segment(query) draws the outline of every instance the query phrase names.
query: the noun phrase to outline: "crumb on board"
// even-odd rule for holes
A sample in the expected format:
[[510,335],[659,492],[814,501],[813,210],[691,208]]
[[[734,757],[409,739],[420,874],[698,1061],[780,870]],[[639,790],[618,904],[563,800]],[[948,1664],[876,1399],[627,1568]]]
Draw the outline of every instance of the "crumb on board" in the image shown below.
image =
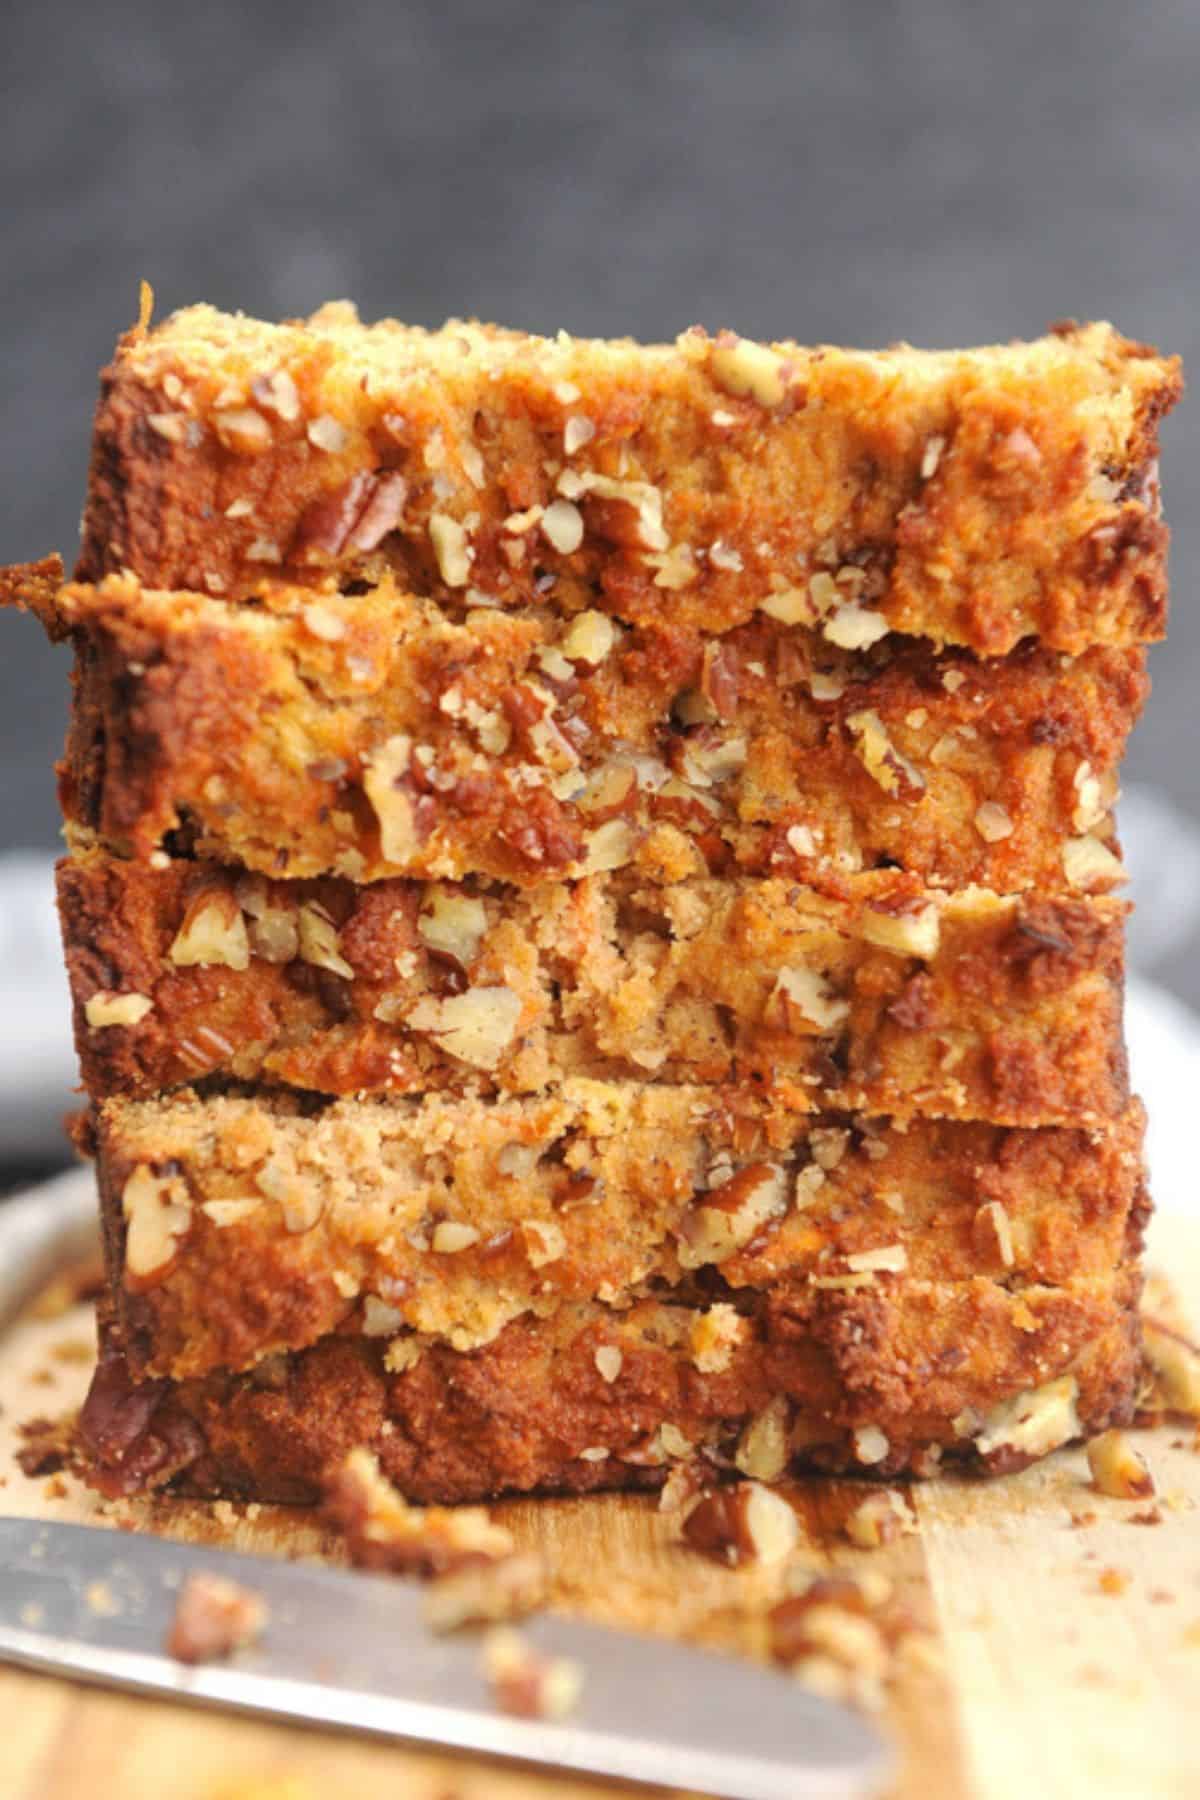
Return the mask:
[[518,1633],[506,1627],[498,1627],[487,1633],[483,1646],[483,1669],[498,1709],[520,1717],[554,1720],[562,1718],[576,1707],[583,1689],[583,1675],[579,1665],[568,1659],[542,1656]]

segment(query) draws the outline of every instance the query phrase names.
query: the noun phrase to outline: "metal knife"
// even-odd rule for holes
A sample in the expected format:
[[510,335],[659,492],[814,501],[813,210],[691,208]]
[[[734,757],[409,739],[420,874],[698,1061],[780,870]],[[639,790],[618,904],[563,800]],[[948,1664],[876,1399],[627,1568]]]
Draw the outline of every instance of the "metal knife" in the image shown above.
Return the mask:
[[[863,1717],[807,1691],[788,1675],[736,1659],[548,1615],[524,1621],[520,1632],[540,1654],[569,1657],[583,1668],[583,1691],[575,1712],[561,1721],[525,1720],[497,1712],[483,1675],[478,1634],[431,1635],[423,1623],[420,1588],[410,1582],[89,1527],[4,1517],[0,1522],[0,1660],[95,1683],[393,1738],[409,1738],[560,1769],[684,1788],[740,1800],[843,1800],[875,1793],[891,1771],[892,1759],[877,1731]],[[163,1652],[182,1581],[192,1573],[219,1574],[258,1594],[269,1611],[260,1642],[230,1662],[185,1666]]]

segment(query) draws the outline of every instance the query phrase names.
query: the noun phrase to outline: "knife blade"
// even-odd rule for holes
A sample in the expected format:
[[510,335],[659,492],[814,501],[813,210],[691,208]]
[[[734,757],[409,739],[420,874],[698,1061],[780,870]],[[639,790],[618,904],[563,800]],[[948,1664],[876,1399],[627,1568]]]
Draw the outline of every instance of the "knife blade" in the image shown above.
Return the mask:
[[[409,1738],[560,1769],[696,1790],[737,1800],[843,1800],[874,1793],[891,1772],[891,1756],[873,1725],[849,1709],[817,1696],[785,1674],[734,1658],[545,1614],[523,1622],[521,1632],[539,1654],[568,1657],[583,1668],[583,1692],[575,1712],[560,1721],[518,1719],[496,1711],[483,1673],[478,1634],[431,1635],[423,1622],[420,1589],[412,1582],[85,1526],[7,1517],[0,1520],[0,1660],[89,1682],[391,1738]],[[262,1639],[231,1662],[184,1666],[162,1650],[185,1577],[201,1573],[221,1576],[257,1593],[269,1611]]]

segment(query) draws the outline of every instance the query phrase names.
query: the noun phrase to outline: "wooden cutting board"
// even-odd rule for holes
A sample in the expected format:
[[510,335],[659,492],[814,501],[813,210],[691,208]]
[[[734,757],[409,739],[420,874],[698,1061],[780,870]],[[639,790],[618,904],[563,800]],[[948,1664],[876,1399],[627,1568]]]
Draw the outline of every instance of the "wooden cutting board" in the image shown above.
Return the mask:
[[[1091,1491],[1082,1452],[1063,1452],[1028,1472],[989,1483],[947,1481],[913,1487],[920,1534],[878,1552],[856,1552],[843,1537],[841,1523],[864,1490],[860,1483],[813,1480],[790,1489],[803,1524],[802,1558],[813,1565],[882,1568],[939,1642],[945,1669],[906,1671],[883,1722],[902,1750],[897,1800],[1058,1800],[1182,1800],[1200,1793],[1200,1457],[1193,1430],[1176,1426],[1138,1435],[1158,1481],[1160,1524],[1135,1522],[1146,1506],[1103,1499]],[[527,1772],[479,1760],[214,1714],[0,1669],[0,1792],[5,1800],[75,1800],[341,1800],[598,1800],[630,1789]],[[780,1573],[722,1570],[675,1543],[675,1524],[647,1497],[603,1496],[585,1500],[514,1503],[493,1509],[524,1544],[541,1546],[556,1572],[554,1604],[604,1622],[745,1651],[753,1643],[755,1621],[780,1590]],[[25,1318],[0,1345],[0,1512],[145,1527],[189,1542],[223,1542],[265,1553],[338,1556],[338,1546],[309,1514],[267,1507],[248,1519],[241,1508],[186,1502],[123,1504],[106,1513],[74,1480],[23,1477],[13,1461],[19,1422],[67,1410],[81,1399],[92,1359],[89,1312],[77,1306],[55,1318]],[[1200,1226],[1169,1217],[1158,1223],[1151,1261],[1168,1270],[1183,1311],[1200,1326]]]

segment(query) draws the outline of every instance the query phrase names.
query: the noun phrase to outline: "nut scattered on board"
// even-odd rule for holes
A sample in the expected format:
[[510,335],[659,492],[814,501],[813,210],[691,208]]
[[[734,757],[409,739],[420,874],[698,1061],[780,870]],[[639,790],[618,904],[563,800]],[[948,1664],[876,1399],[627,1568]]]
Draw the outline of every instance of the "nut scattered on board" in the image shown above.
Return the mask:
[[517,1633],[503,1626],[488,1632],[483,1645],[483,1667],[497,1706],[507,1713],[526,1718],[559,1719],[575,1708],[582,1691],[583,1679],[580,1667],[568,1659],[542,1657]]
[[1200,1349],[1181,1333],[1154,1318],[1143,1316],[1143,1353],[1150,1379],[1147,1393],[1142,1398],[1143,1410],[1150,1413],[1176,1414],[1195,1419],[1200,1417]]
[[1127,1499],[1148,1499],[1156,1493],[1154,1479],[1144,1459],[1120,1430],[1110,1430],[1090,1442],[1086,1452],[1094,1486],[1099,1492],[1111,1497]]
[[806,1685],[830,1697],[873,1710],[882,1706],[886,1684],[907,1667],[934,1669],[937,1658],[935,1641],[894,1599],[891,1581],[883,1574],[821,1574],[800,1568],[787,1575],[792,1592],[772,1609],[768,1617],[770,1654]]
[[894,1489],[885,1489],[870,1495],[854,1509],[845,1522],[846,1535],[858,1548],[873,1549],[892,1543],[902,1536],[914,1534],[917,1528],[916,1518],[906,1498]]
[[483,1507],[411,1507],[381,1473],[375,1456],[362,1446],[351,1451],[325,1485],[324,1514],[342,1533],[350,1561],[360,1567],[400,1574],[435,1576],[512,1557],[515,1547],[510,1533],[492,1522]]
[[533,1553],[518,1553],[490,1562],[474,1562],[433,1579],[426,1590],[424,1602],[424,1621],[431,1630],[439,1633],[522,1618],[544,1606],[547,1590],[546,1568],[541,1558]]
[[165,1646],[168,1654],[184,1663],[195,1664],[222,1659],[258,1640],[268,1620],[268,1610],[260,1595],[223,1577],[201,1573],[189,1576],[182,1587]]
[[686,1544],[734,1568],[750,1562],[769,1563],[781,1561],[790,1554],[798,1542],[799,1530],[795,1512],[782,1496],[757,1482],[750,1481],[716,1489],[702,1496],[684,1518],[681,1534]]

